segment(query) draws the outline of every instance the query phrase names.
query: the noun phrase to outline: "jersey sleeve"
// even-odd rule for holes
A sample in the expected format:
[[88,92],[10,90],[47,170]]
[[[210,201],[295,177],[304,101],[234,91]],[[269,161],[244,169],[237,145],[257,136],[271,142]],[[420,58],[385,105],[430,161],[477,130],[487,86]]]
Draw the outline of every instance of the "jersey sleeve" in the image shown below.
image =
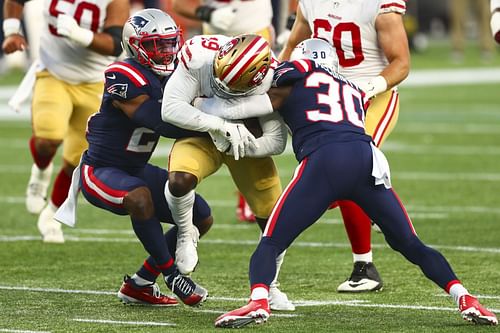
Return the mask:
[[231,38],[220,35],[199,35],[201,36],[196,36],[186,41],[179,52],[180,63],[189,71],[199,69],[208,62],[212,62],[216,52],[218,51],[219,47],[226,43]]
[[379,10],[379,14],[394,12],[397,13],[405,15],[406,11],[406,1],[404,0],[382,0],[381,2],[380,0]]
[[105,71],[105,90],[111,98],[123,101],[132,99],[140,95],[149,94],[149,84],[147,78],[135,67],[125,62],[115,62],[107,67]]
[[311,61],[307,59],[301,59],[299,60],[282,62],[276,69],[274,73],[272,87],[280,87],[293,85],[296,81],[301,79],[309,72],[314,69],[315,64]]

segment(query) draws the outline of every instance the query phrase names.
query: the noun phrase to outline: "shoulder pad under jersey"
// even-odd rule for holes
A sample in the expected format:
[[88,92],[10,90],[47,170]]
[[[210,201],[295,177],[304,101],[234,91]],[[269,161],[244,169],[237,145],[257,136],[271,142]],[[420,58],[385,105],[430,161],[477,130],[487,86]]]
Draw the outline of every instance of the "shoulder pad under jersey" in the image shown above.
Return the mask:
[[128,100],[143,94],[147,94],[149,82],[146,76],[142,73],[140,69],[126,62],[115,62],[108,66],[105,71],[105,89],[107,93],[111,95],[111,97],[123,100]]
[[212,63],[215,55],[219,48],[231,39],[231,37],[220,35],[199,35],[187,40],[184,44],[179,54],[180,61],[187,70],[202,68],[203,64]]

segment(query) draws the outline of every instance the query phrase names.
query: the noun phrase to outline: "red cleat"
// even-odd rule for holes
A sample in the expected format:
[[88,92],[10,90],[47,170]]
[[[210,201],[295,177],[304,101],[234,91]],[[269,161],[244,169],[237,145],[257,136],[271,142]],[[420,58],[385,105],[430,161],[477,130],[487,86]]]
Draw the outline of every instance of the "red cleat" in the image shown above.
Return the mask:
[[185,304],[191,306],[197,306],[204,302],[208,296],[208,291],[200,285],[196,284],[189,276],[183,275],[177,271],[172,274],[164,278],[167,285],[177,297],[180,300]]
[[476,298],[470,295],[462,295],[459,300],[459,310],[464,320],[470,321],[480,325],[498,325],[498,321],[496,315],[488,310],[482,306]]
[[238,193],[238,204],[236,210],[236,216],[239,221],[246,222],[255,222],[256,220],[255,216],[252,211],[250,207],[241,193]]
[[260,300],[250,301],[247,305],[232,311],[226,313],[218,317],[215,322],[215,327],[226,328],[239,328],[247,325],[253,322],[253,323],[260,324],[266,322],[269,317],[271,312],[269,306],[267,299],[262,299]]
[[144,286],[138,286],[130,276],[125,276],[124,281],[117,295],[124,304],[137,305],[166,306],[173,306],[178,305],[178,301],[174,297],[170,297],[161,293],[159,287],[156,283],[150,285]]

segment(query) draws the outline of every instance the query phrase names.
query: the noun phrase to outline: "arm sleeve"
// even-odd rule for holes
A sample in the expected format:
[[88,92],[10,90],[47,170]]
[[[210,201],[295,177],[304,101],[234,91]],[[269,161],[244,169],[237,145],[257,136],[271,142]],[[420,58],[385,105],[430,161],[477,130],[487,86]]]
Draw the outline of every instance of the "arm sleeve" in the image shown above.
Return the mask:
[[160,112],[161,106],[158,100],[148,99],[140,105],[131,118],[137,125],[148,128],[154,131],[158,134],[164,137],[177,139],[178,138],[206,135],[203,133],[190,131],[162,121]]
[[197,98],[194,103],[195,107],[206,113],[227,119],[234,120],[265,116],[273,112],[273,108],[269,97],[266,93],[259,95],[255,95],[230,99],[224,99],[216,96],[209,98]]
[[191,103],[198,95],[198,90],[199,82],[183,65],[179,65],[167,82],[164,91],[161,112],[161,116],[164,121],[186,129],[203,132],[212,131],[218,131],[223,124],[224,120],[219,117],[207,114],[192,106]]
[[257,139],[258,148],[252,147],[246,152],[246,156],[253,157],[262,157],[281,154],[285,150],[287,139],[287,129],[284,122],[279,114],[277,112],[266,116],[258,118],[263,132],[262,136]]

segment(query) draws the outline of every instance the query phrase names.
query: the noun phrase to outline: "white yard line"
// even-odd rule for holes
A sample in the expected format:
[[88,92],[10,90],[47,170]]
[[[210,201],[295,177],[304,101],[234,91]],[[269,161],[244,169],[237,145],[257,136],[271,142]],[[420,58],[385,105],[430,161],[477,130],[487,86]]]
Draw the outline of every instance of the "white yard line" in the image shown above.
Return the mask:
[[9,329],[0,328],[0,332],[4,332],[19,333],[52,333],[49,331],[39,331],[27,330]]
[[163,322],[154,322],[146,321],[148,322],[134,321],[118,321],[114,320],[96,319],[76,318],[71,319],[76,322],[93,323],[105,324],[124,325],[145,326],[175,326],[177,325],[173,323]]
[[[419,310],[442,311],[457,311],[457,309],[453,307],[443,307],[435,306],[417,305],[395,304],[390,304],[372,303],[368,300],[352,299],[354,300],[297,300],[293,302],[297,307],[320,306],[335,305],[355,307],[389,308]],[[60,293],[79,294],[102,295],[116,295],[116,292],[88,290],[72,290],[49,288],[33,288],[22,286],[10,286],[0,285],[0,290],[9,290],[35,292]],[[249,298],[218,297],[210,296],[208,300],[239,302],[246,302]],[[491,311],[500,312],[500,309],[490,309]],[[123,322],[115,322],[119,324]]]
[[[66,234],[65,240],[69,242],[84,242],[107,243],[135,243],[139,241],[135,238],[93,237],[80,237]],[[468,246],[461,246],[439,245],[427,244],[429,246],[439,250],[448,250],[475,253],[483,253],[500,254],[500,248],[492,248]],[[303,242],[299,241],[292,244],[293,247],[318,248],[350,248],[350,244],[346,243],[320,242]],[[257,240],[238,240],[216,239],[201,239],[202,244],[230,245],[257,246]],[[42,238],[38,235],[13,235],[9,236],[5,235],[0,235],[0,242],[38,241]],[[372,243],[372,248],[388,249],[388,245]]]

